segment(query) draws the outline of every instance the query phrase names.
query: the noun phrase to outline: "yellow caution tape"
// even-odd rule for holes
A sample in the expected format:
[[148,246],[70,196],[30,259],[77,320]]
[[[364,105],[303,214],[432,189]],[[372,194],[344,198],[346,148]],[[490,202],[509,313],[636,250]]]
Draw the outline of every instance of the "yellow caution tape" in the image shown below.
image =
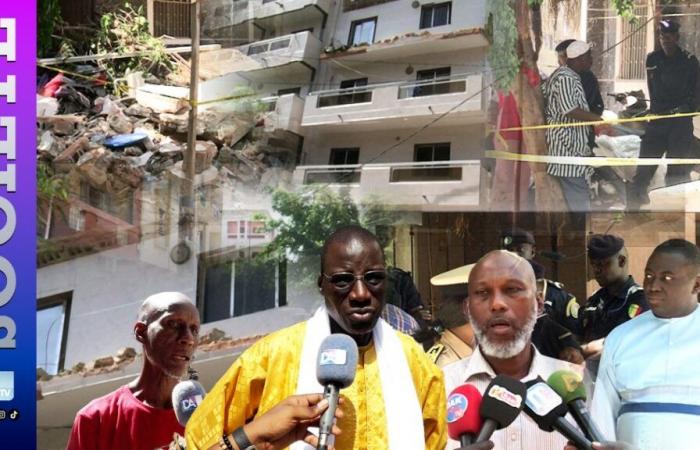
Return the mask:
[[640,117],[626,118],[622,118],[607,120],[581,122],[567,123],[560,123],[541,125],[526,126],[506,128],[496,131],[500,132],[513,131],[525,131],[570,127],[590,126],[601,125],[610,125],[637,122],[646,122],[664,119],[699,116],[700,112],[690,112],[688,113],[678,113],[667,115],[649,115]]
[[485,156],[489,158],[514,161],[520,161],[538,163],[549,163],[575,165],[598,167],[609,166],[650,166],[662,164],[673,165],[695,165],[700,164],[700,158],[630,158],[608,157],[589,157],[555,156],[524,154],[501,151],[486,151]]

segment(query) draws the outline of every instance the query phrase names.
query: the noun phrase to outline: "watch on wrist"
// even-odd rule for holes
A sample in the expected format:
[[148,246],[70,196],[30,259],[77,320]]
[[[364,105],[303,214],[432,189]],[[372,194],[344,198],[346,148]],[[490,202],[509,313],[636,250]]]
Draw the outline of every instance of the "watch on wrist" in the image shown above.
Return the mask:
[[242,426],[233,431],[232,437],[237,446],[241,450],[257,450],[256,446],[252,443],[251,443]]

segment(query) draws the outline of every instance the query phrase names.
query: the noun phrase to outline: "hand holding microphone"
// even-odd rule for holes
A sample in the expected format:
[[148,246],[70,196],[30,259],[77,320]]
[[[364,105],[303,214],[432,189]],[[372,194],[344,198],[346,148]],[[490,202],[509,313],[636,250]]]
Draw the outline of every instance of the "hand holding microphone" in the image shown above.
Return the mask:
[[[319,438],[308,432],[307,428],[311,426],[317,426],[323,413],[329,410],[329,401],[321,394],[292,395],[276,405],[271,409],[243,427],[245,433],[258,450],[282,450],[297,441],[305,441],[308,445],[317,446]],[[341,418],[343,414],[341,409],[336,407],[333,418]],[[331,423],[331,431],[335,436],[342,431]]]

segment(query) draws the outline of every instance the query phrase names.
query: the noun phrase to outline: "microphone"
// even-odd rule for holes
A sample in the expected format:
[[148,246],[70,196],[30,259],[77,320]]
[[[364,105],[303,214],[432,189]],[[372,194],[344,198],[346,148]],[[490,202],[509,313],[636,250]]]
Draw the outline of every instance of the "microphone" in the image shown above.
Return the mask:
[[324,385],[324,398],[328,400],[329,406],[320,418],[319,431],[319,438],[317,450],[327,450],[329,437],[331,433],[339,397],[339,390],[350,386],[354,380],[358,358],[358,350],[355,341],[345,334],[331,334],[322,341],[318,352],[316,373],[319,384]]
[[562,398],[539,377],[526,383],[528,387],[524,410],[543,431],[551,432],[555,430],[574,443],[579,450],[592,450],[592,442],[587,439],[584,435],[569,422],[565,418],[567,411],[566,405],[563,402]]
[[546,382],[563,400],[566,404],[570,413],[580,428],[591,441],[603,442],[604,438],[592,419],[589,411],[586,405],[586,393],[582,378],[580,375],[574,372],[565,370],[559,370],[551,374]]
[[173,389],[172,394],[172,402],[177,420],[184,428],[197,407],[202,401],[206,394],[206,392],[202,385],[198,382],[195,375],[191,379],[179,382]]
[[464,384],[454,389],[450,394],[447,400],[447,422],[448,434],[451,439],[459,441],[461,447],[465,447],[474,443],[474,437],[478,432],[482,425],[482,419],[479,413],[480,407],[482,400],[482,396],[476,387],[470,384]]
[[480,416],[485,420],[476,439],[477,443],[487,441],[496,429],[501,429],[506,427],[512,423],[517,417],[523,408],[523,404],[526,398],[526,386],[521,382],[512,378],[502,375],[498,375],[491,382],[484,392],[483,398],[480,407]]

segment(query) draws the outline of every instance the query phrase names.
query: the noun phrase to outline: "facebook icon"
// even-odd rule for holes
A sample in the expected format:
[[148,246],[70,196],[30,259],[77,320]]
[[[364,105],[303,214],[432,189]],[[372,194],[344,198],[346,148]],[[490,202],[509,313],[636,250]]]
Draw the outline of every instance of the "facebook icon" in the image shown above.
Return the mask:
[[10,371],[0,371],[0,401],[9,401],[13,400],[14,396],[14,372]]

